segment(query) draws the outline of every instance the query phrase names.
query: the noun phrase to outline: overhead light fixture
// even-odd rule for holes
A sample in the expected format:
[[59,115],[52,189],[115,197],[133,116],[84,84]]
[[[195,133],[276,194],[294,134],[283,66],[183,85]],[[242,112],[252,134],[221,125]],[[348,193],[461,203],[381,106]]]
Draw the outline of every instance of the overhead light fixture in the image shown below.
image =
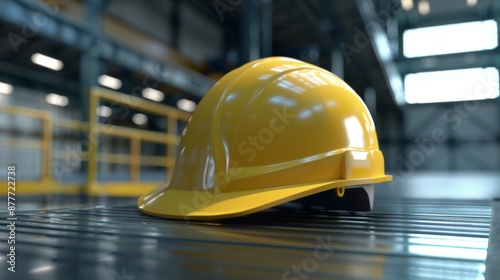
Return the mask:
[[121,80],[118,79],[107,75],[102,75],[98,77],[98,83],[103,86],[116,90],[120,88],[121,88],[122,84]]
[[153,100],[154,101],[159,102],[163,101],[165,96],[164,95],[161,91],[147,87],[142,90],[142,96],[147,99]]
[[101,117],[110,117],[112,114],[112,109],[110,107],[103,105],[101,105],[96,108],[96,114]]
[[134,124],[139,125],[145,125],[147,123],[148,119],[148,118],[145,114],[139,113],[137,113],[133,115],[132,120]]
[[1,94],[5,94],[7,95],[12,93],[13,91],[13,86],[9,84],[1,82],[0,83],[0,92]]
[[498,33],[497,22],[494,20],[488,20],[484,21],[478,21],[444,25],[412,29],[404,31],[403,36],[403,52],[405,57],[418,57],[456,53],[479,51],[493,49],[498,46]]
[[404,80],[405,86],[405,99],[408,104],[423,103],[452,102],[474,100],[493,99],[499,97],[499,71],[492,66],[487,68],[474,68],[454,70],[439,71],[415,73],[406,75]]
[[406,11],[409,11],[413,9],[414,5],[413,0],[401,0],[401,4],[402,8]]
[[418,10],[421,15],[424,16],[428,14],[429,14],[430,10],[430,5],[428,1],[426,0],[420,0],[418,4]]
[[189,112],[193,112],[194,111],[196,107],[196,103],[190,100],[184,98],[177,101],[177,106],[179,109],[184,110]]
[[47,103],[53,105],[62,107],[66,107],[68,104],[69,102],[68,97],[53,93],[48,93],[50,94],[47,94],[45,99]]
[[46,265],[44,266],[43,266],[31,269],[27,272],[30,274],[34,274],[46,271],[51,270],[55,267],[51,265]]
[[472,7],[476,6],[477,2],[477,0],[467,0],[467,5],[471,7]]
[[38,65],[57,71],[61,70],[63,68],[63,64],[60,60],[38,53],[34,53],[31,57],[32,62]]

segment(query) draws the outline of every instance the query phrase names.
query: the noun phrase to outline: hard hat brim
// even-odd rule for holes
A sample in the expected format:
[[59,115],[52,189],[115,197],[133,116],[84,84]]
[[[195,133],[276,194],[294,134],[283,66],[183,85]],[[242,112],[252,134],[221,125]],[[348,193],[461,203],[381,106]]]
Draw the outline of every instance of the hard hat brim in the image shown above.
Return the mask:
[[300,198],[328,190],[342,187],[359,185],[374,184],[389,181],[393,178],[389,174],[384,176],[366,179],[354,179],[330,181],[321,183],[282,187],[278,188],[247,190],[243,191],[223,192],[216,194],[209,190],[186,190],[173,188],[169,188],[167,184],[160,187],[144,195],[138,199],[138,207],[141,212],[151,215],[169,218],[189,220],[213,220],[243,216]]

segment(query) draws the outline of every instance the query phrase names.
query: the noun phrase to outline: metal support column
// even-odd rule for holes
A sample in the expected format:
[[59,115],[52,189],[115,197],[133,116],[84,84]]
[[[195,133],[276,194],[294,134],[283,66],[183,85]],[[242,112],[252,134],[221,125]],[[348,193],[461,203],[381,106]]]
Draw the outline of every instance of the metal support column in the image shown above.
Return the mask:
[[457,141],[456,137],[455,132],[451,127],[452,126],[448,124],[446,127],[446,131],[448,136],[447,146],[448,144],[448,171],[456,171],[457,169],[457,163],[458,159],[457,152]]
[[262,45],[262,57],[267,57],[272,56],[272,37],[273,39],[272,30],[273,26],[272,19],[272,14],[273,12],[272,7],[273,5],[272,0],[262,0],[262,10],[261,8],[262,15],[261,20],[262,24],[261,27],[262,33],[261,31],[262,39],[261,37]]
[[339,78],[344,79],[344,60],[343,55],[339,48],[335,48],[332,50],[331,59],[331,72],[338,76]]
[[408,158],[407,149],[408,142],[407,139],[408,138],[406,132],[405,127],[406,129],[406,118],[407,114],[408,113],[403,110],[393,112],[397,115],[399,114],[399,118],[396,118],[397,122],[399,135],[398,136],[399,154],[404,158]]
[[[100,48],[99,39],[91,43],[90,48],[83,51],[80,60],[80,107],[82,114],[82,121],[86,121],[90,122],[95,116],[95,111],[89,112],[90,91],[92,87],[96,86],[98,77],[101,73],[102,69],[99,58],[100,54]],[[89,0],[84,2],[85,20],[85,27],[94,38],[100,38],[102,34],[102,21],[105,5],[105,0]],[[83,145],[82,149],[85,153],[87,148],[90,155],[99,148],[97,131],[89,130],[88,135],[83,137],[82,141],[88,141],[89,145]],[[87,178],[88,182],[88,186],[97,179],[97,159],[90,156],[86,165],[82,164],[82,172],[87,168],[87,173],[91,176]]]
[[[100,51],[100,45],[95,41],[91,44],[90,48],[82,52],[80,70],[80,103],[83,115],[83,121],[88,121],[87,110],[88,107],[89,89],[97,85],[97,80],[102,70],[99,59]],[[97,38],[101,37],[102,33],[102,20],[105,4],[105,0],[89,0],[85,2],[85,25],[88,31]]]
[[179,49],[180,19],[180,0],[173,0],[172,3],[172,9],[170,14],[171,18],[171,30],[172,38],[171,42],[172,46],[176,49]]
[[[493,16],[496,21],[499,22],[500,18],[500,0],[495,0],[493,3],[493,9],[492,7],[493,12]],[[500,98],[497,98],[496,100],[498,108],[497,113],[497,118],[499,124],[500,122]],[[496,140],[497,140],[496,144],[500,146],[500,129],[497,129],[497,133]],[[498,165],[496,170],[500,169],[500,148],[498,148],[498,154],[497,159],[499,159],[497,163]],[[498,69],[500,69],[500,59],[497,59],[494,66]],[[500,29],[497,29],[498,35],[499,37],[500,35]],[[498,51],[498,46],[497,49]]]
[[257,8],[257,1],[243,1],[242,13],[241,32],[240,43],[241,41],[241,46],[240,65],[253,60],[260,58],[260,27],[261,29]]
[[51,166],[52,162],[52,153],[53,133],[52,128],[53,126],[52,121],[52,117],[48,113],[42,121],[42,160],[42,164],[41,181],[45,183],[52,182]]
[[376,92],[374,88],[372,87],[366,87],[364,93],[364,101],[366,105],[369,110],[373,120],[374,120],[375,123],[377,123],[377,113],[376,106],[377,108]]
[[402,44],[400,44],[399,37],[403,38],[402,37],[402,32],[400,32],[399,26],[399,22],[396,18],[392,18],[388,20],[386,29],[389,42],[392,53],[399,57],[400,49],[402,48]]

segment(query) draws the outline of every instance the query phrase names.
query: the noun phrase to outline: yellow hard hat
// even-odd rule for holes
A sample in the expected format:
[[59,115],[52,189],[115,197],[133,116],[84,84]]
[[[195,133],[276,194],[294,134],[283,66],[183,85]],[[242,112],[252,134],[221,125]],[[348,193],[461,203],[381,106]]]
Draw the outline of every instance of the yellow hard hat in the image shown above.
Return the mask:
[[152,215],[172,218],[202,220],[227,218],[241,216],[321,192],[335,189],[338,196],[342,196],[346,187],[364,186],[391,180],[391,176],[385,175],[383,155],[379,149],[375,127],[370,114],[362,100],[344,81],[326,70],[298,60],[282,57],[271,57],[250,62],[228,73],[215,84],[201,101],[188,123],[180,143],[180,149],[171,180],[166,184],[140,197],[137,203],[140,211]]

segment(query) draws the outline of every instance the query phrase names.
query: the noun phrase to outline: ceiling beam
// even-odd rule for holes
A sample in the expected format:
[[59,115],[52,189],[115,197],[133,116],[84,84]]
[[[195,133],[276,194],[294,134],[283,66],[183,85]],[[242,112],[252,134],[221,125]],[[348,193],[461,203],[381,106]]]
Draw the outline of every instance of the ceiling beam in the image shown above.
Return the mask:
[[423,17],[419,15],[413,16],[408,15],[403,22],[403,29],[410,29],[427,27],[451,24],[463,22],[480,21],[491,19],[493,17],[491,13],[481,14],[477,13],[476,10],[470,9],[472,10],[458,13],[454,13],[446,15],[441,14],[435,15],[430,14]]
[[149,56],[104,35],[97,36],[80,23],[73,20],[63,13],[52,14],[48,15],[43,4],[38,3],[26,0],[4,0],[0,12],[0,18],[1,20],[20,27],[26,26],[26,21],[35,18],[31,15],[36,14],[46,15],[46,20],[43,25],[38,28],[36,32],[16,34],[18,38],[18,44],[24,44],[29,43],[29,40],[36,36],[44,36],[49,38],[62,44],[69,45],[81,50],[87,50],[92,49],[96,51],[100,59],[119,65],[122,67],[153,77],[158,81],[175,87],[196,96],[202,97],[214,83],[212,80],[197,72],[170,61],[159,61]]
[[381,67],[386,81],[388,85],[393,98],[396,104],[401,105],[405,105],[403,82],[396,64],[393,60],[393,54],[392,54],[389,42],[388,37],[383,28],[378,23],[378,19],[373,0],[355,0],[362,19],[366,26],[370,25],[371,28],[365,28],[366,31],[371,33],[369,37],[370,37],[371,44]]
[[404,58],[397,61],[399,68],[403,74],[431,71],[437,71],[458,69],[482,67],[500,67],[500,55],[498,47],[497,49],[491,50],[473,52],[442,55],[411,58]]

